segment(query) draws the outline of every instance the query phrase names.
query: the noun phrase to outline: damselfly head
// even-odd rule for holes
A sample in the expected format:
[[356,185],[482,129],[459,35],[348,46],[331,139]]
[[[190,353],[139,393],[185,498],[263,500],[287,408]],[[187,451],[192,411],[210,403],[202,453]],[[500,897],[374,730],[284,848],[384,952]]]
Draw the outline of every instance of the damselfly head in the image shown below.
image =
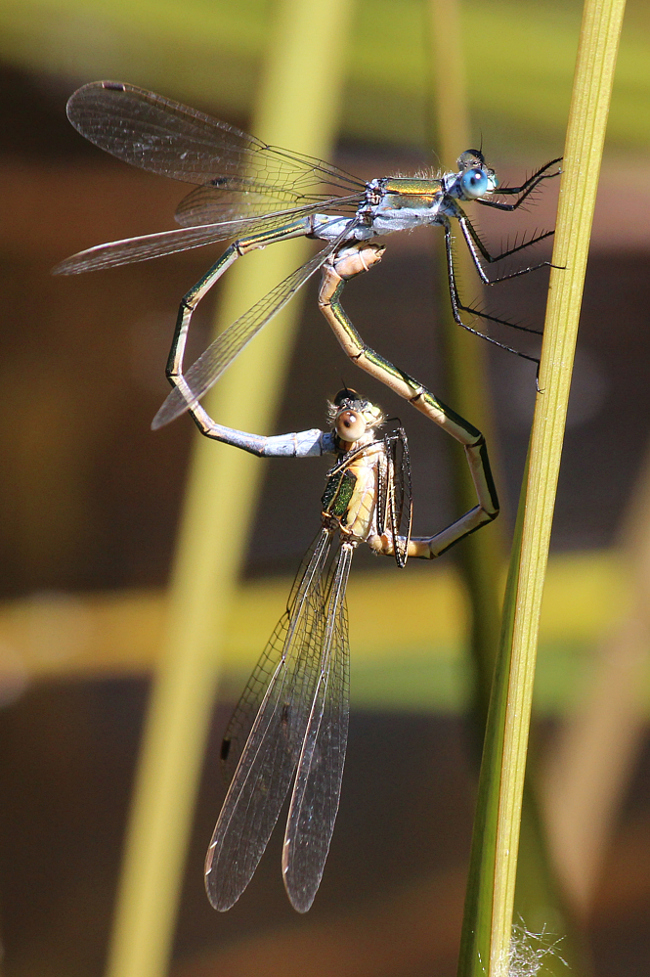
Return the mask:
[[460,172],[459,181],[463,198],[467,200],[472,200],[482,197],[487,193],[493,192],[498,186],[498,181],[494,170],[488,167],[485,162],[485,158],[482,152],[476,149],[471,149],[462,153],[457,161],[457,167]]
[[328,406],[328,418],[337,436],[343,441],[353,443],[363,436],[369,428],[373,430],[384,422],[384,415],[380,408],[363,398],[357,391],[346,387],[339,391],[332,402]]

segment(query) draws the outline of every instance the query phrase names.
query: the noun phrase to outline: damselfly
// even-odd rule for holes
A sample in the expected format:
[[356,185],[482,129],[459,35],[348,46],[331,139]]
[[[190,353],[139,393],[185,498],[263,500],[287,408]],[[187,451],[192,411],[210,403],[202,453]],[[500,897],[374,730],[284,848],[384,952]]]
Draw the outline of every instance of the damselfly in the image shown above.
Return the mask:
[[[322,877],[338,809],[347,738],[349,709],[348,642],[345,591],[354,549],[364,541],[378,554],[393,555],[401,568],[409,557],[433,558],[475,528],[470,513],[434,537],[411,537],[411,496],[408,442],[401,426],[382,436],[377,433],[385,420],[381,410],[352,390],[343,389],[329,407],[330,431],[314,430],[266,438],[216,425],[199,404],[191,408],[205,434],[258,455],[309,457],[333,452],[338,458],[329,473],[321,503],[322,528],[305,557],[290,594],[287,607],[245,689],[224,736],[221,759],[229,787],[206,857],[206,887],[211,904],[218,910],[229,910],[248,884],[265,849],[293,780],[282,855],[283,880],[292,904],[300,913],[310,909]],[[486,503],[494,517],[497,497]]]
[[[182,300],[166,373],[175,387],[154,419],[154,428],[169,422],[202,397],[248,343],[314,273],[341,250],[376,237],[429,224],[442,225],[445,235],[449,290],[453,315],[458,324],[513,352],[517,351],[476,330],[462,319],[463,312],[493,323],[514,324],[462,303],[457,289],[452,241],[451,220],[457,221],[481,281],[493,285],[549,264],[546,260],[490,281],[480,262],[496,262],[552,235],[552,231],[535,235],[496,255],[491,255],[461,207],[461,202],[474,202],[503,211],[515,211],[543,180],[556,176],[558,159],[552,160],[517,187],[502,187],[478,149],[462,152],[455,171],[435,177],[385,177],[366,182],[324,161],[270,146],[230,125],[156,94],[123,83],[106,81],[88,84],[72,94],[67,107],[68,118],[81,134],[107,152],[144,169],[200,186],[183,198],[175,214],[180,229],[107,243],[76,254],[57,266],[55,273],[71,274],[130,263],[230,239],[234,242]],[[303,236],[327,242],[325,247],[267,294],[219,336],[184,375],[178,346],[184,345],[193,312],[200,301],[231,264],[248,251],[291,238]],[[495,195],[516,198],[513,202],[495,199]]]

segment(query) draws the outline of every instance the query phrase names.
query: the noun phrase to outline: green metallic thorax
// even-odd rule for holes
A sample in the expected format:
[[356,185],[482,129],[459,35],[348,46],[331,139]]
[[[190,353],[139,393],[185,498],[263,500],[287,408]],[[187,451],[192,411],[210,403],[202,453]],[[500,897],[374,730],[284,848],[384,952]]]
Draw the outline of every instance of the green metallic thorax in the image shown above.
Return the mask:
[[382,186],[385,194],[382,203],[386,209],[419,208],[430,206],[439,198],[442,192],[442,181],[434,179],[400,178],[387,178]]
[[346,522],[346,516],[353,496],[357,478],[355,474],[348,469],[337,471],[328,478],[321,501],[322,513],[332,516],[344,526]]

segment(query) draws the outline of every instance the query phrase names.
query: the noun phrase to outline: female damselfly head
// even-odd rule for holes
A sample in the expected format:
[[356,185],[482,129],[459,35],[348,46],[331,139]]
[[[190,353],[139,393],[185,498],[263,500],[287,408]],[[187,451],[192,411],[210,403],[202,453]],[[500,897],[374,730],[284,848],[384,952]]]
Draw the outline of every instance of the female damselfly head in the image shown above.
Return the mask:
[[328,419],[336,435],[344,442],[352,443],[358,440],[368,431],[372,432],[384,422],[385,416],[381,408],[364,399],[358,392],[350,388],[345,387],[337,393],[332,402],[328,403]]

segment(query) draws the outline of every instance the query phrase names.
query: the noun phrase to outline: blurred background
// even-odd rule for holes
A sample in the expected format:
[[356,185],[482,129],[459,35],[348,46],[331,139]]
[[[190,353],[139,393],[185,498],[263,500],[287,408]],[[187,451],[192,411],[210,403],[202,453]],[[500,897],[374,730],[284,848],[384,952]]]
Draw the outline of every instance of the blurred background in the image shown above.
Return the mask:
[[[69,254],[105,241],[172,228],[174,209],[188,188],[121,164],[81,139],[65,119],[65,101],[79,85],[105,77],[133,82],[249,130],[277,5],[273,0],[105,3],[101,0],[6,0],[0,11],[0,166],[3,194],[0,224],[2,477],[0,481],[0,972],[7,977],[100,975],[104,970],[131,788],[150,681],[164,633],[164,602],[194,428],[187,417],[154,434],[149,424],[167,391],[164,367],[180,298],[220,253],[216,247],[77,278],[52,278],[49,269]],[[170,972],[176,975],[305,974],[406,976],[455,973],[479,752],[467,711],[473,684],[466,650],[468,613],[452,552],[436,565],[395,567],[358,552],[349,591],[353,713],[340,813],[322,887],[310,915],[298,918],[286,901],[280,878],[280,837],[274,837],[249,890],[229,915],[215,915],[204,896],[201,863],[224,794],[217,763],[220,739],[234,698],[282,611],[294,572],[316,529],[327,460],[295,461],[263,461],[263,487],[224,638],[225,670],[215,708],[182,893]],[[648,337],[650,221],[650,8],[631,0],[626,15],[592,242],[545,606],[537,688],[535,742],[539,791],[555,872],[595,976],[646,974],[650,967],[650,749],[647,737],[650,537]],[[581,15],[578,1],[461,3],[472,137],[504,183],[515,184],[562,150]],[[455,165],[436,156],[431,132],[429,20],[422,0],[358,0],[344,38],[322,2],[322,31],[306,44],[345,47],[335,163],[365,179]],[[384,389],[354,373],[316,309],[316,281],[309,284],[281,409],[268,434],[324,425],[326,401],[345,380],[400,416],[409,431],[414,471],[415,533],[430,534],[455,517],[446,438]],[[444,397],[447,384],[437,325],[447,300],[436,284],[434,255],[441,234],[434,229],[391,239],[382,265],[347,288],[346,308],[368,342]],[[497,350],[487,349],[493,454],[504,513],[484,531],[509,541],[535,396],[534,366]],[[473,278],[463,282],[463,294],[516,321],[542,327],[547,276],[543,270],[480,295]],[[518,233],[553,227],[558,187],[549,183],[517,219],[477,207],[476,222],[493,252]],[[196,353],[207,343],[219,286],[193,318]]]

